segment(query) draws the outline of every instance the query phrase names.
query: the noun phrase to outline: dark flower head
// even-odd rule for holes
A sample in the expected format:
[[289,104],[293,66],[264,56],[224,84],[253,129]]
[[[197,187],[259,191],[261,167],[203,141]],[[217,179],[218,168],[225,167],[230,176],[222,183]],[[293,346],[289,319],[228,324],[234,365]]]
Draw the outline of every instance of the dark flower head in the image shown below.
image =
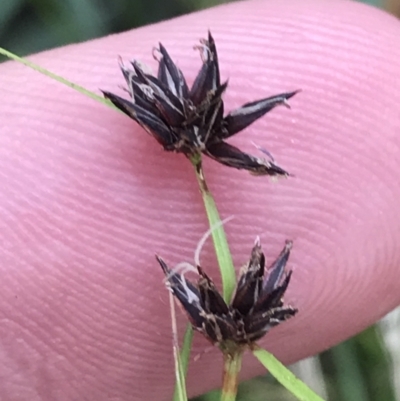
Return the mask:
[[262,337],[273,327],[295,315],[297,310],[289,305],[285,305],[283,301],[284,294],[289,284],[292,272],[285,272],[285,268],[292,245],[292,241],[287,241],[284,248],[278,258],[265,270],[265,258],[258,238],[252,250],[250,260],[241,270],[233,297],[229,305],[225,302],[212,281],[200,266],[198,266],[199,279],[195,285],[185,278],[183,274],[171,270],[161,258],[157,257],[166,277],[168,287],[184,309],[193,327],[224,352],[229,352],[239,347],[250,346]]
[[224,141],[242,130],[276,106],[281,105],[288,106],[287,100],[295,95],[297,91],[285,93],[248,103],[224,116],[224,107],[222,96],[227,87],[227,81],[221,84],[218,60],[215,43],[210,32],[207,40],[202,40],[199,47],[203,64],[190,90],[182,72],[175,64],[162,44],[155,51],[159,64],[157,77],[147,73],[135,59],[130,70],[121,63],[121,69],[127,83],[131,99],[127,100],[109,92],[102,93],[118,108],[136,121],[168,151],[182,152],[189,157],[202,153],[225,165],[239,169],[245,169],[256,175],[289,175],[286,171],[276,165],[271,157],[267,159],[251,156]]

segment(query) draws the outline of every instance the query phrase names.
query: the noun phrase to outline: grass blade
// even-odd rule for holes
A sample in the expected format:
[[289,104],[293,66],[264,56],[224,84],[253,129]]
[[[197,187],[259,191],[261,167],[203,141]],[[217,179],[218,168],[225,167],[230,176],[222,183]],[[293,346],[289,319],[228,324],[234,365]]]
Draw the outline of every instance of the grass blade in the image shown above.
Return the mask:
[[[186,378],[189,362],[190,354],[193,338],[193,327],[189,324],[186,330],[184,337],[183,343],[181,348],[180,357],[179,356],[180,361],[183,380],[187,379]],[[173,397],[173,401],[180,401],[180,395],[181,391],[179,387],[179,383],[177,381],[176,384]]]
[[173,350],[175,366],[175,373],[176,383],[174,396],[174,400],[179,401],[186,401],[188,400],[186,391],[185,374],[183,363],[182,363],[180,354],[178,337],[176,319],[174,297],[170,291],[169,296],[171,314],[173,341]]
[[262,348],[256,348],[252,352],[261,363],[276,379],[279,382],[289,391],[301,401],[323,401],[323,399],[309,388],[305,383],[295,377],[293,373],[271,354]]
[[24,58],[20,57],[5,49],[0,47],[0,54],[1,54],[30,68],[70,88],[86,96],[110,107],[116,109],[114,105],[110,101],[106,99],[102,96],[90,91],[89,90],[62,77]]

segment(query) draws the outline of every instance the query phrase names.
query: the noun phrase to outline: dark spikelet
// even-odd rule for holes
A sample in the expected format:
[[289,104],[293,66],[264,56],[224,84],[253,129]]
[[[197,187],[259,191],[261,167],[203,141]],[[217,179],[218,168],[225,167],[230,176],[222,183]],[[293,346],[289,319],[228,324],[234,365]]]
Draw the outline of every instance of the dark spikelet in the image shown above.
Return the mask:
[[243,268],[240,274],[233,299],[231,305],[243,315],[247,315],[254,306],[258,299],[262,287],[265,262],[265,258],[262,252],[260,243],[258,237],[255,246],[254,245],[249,263]]
[[203,152],[208,155],[208,156],[218,161],[222,164],[239,169],[243,169],[248,170],[251,174],[256,175],[285,176],[290,174],[284,170],[272,161],[254,157],[241,151],[241,150],[225,142],[221,142],[210,146]]
[[228,307],[212,281],[201,268],[199,265],[198,269],[200,277],[198,282],[198,286],[200,294],[201,302],[202,306],[206,313],[219,314],[228,314]]
[[200,330],[204,323],[204,318],[201,313],[202,309],[200,301],[200,293],[197,287],[189,281],[182,275],[174,272],[170,270],[162,258],[156,255],[156,258],[160,265],[166,277],[168,287],[173,294],[179,301],[182,307],[187,314],[189,320],[195,329]]
[[264,281],[263,287],[263,291],[268,293],[274,290],[279,284],[282,276],[284,272],[285,267],[290,255],[291,250],[293,245],[292,241],[286,241],[284,248],[278,257],[273,263],[267,270],[267,275]]
[[[126,82],[131,99],[127,100],[108,92],[102,92],[112,103],[139,124],[162,145],[165,150],[182,153],[189,157],[203,153],[221,164],[238,169],[246,170],[255,175],[288,176],[287,172],[275,164],[271,157],[266,159],[249,155],[223,141],[243,130],[277,106],[282,105],[289,107],[287,101],[299,91],[288,92],[247,103],[240,108],[229,113],[224,118],[224,105],[222,97],[228,85],[227,81],[221,85],[220,72],[215,42],[210,32],[207,39],[201,40],[197,48],[200,52],[202,65],[190,90],[182,72],[173,61],[165,47],[160,43],[154,54],[159,64],[157,76],[150,75],[137,60],[131,61],[132,68],[127,68],[120,62],[120,67]],[[263,153],[269,155],[267,151],[262,150]]]
[[240,108],[231,112],[225,117],[226,131],[224,138],[230,137],[246,128],[255,121],[277,106],[282,105],[289,107],[287,100],[294,96],[299,91],[293,91],[295,92],[286,93],[253,102],[247,103]]
[[153,113],[146,108],[142,107],[135,103],[130,102],[123,98],[108,92],[103,92],[104,96],[108,99],[118,108],[133,119],[139,124],[161,144],[165,148],[172,146],[175,141],[175,136],[173,131],[171,131],[166,123],[154,113]]
[[157,258],[166,277],[167,285],[185,311],[194,328],[201,333],[211,342],[220,347],[223,352],[229,352],[233,349],[246,346],[251,347],[253,343],[261,338],[273,327],[285,321],[297,313],[297,309],[289,305],[284,304],[283,297],[288,287],[291,277],[291,271],[285,272],[285,268],[292,244],[289,240],[277,259],[265,274],[265,258],[258,238],[253,248],[249,261],[240,272],[234,295],[230,304],[226,304],[210,277],[206,274],[202,268],[198,267],[199,278],[196,285],[190,282],[182,275],[171,270],[159,256]]

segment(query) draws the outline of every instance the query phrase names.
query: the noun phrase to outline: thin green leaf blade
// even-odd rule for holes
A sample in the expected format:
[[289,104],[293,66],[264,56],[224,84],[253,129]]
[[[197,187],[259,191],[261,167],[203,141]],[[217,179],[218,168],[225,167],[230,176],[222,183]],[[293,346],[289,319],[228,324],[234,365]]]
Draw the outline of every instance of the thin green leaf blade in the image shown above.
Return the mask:
[[186,390],[186,375],[183,364],[181,360],[181,354],[179,346],[178,337],[178,332],[177,328],[176,319],[174,297],[172,293],[170,293],[169,296],[171,316],[172,327],[173,347],[173,351],[175,367],[175,382],[174,401],[188,401]]
[[[180,356],[179,361],[180,359],[180,368],[181,374],[183,378],[182,381],[186,379],[189,362],[190,355],[193,338],[193,327],[189,324],[186,330],[184,337],[183,343],[181,349]],[[181,391],[177,383],[176,383],[174,392],[173,401],[180,401]]]
[[254,355],[261,363],[276,379],[279,382],[289,391],[301,401],[323,401],[323,399],[309,388],[306,384],[294,376],[295,375],[270,353],[261,348],[258,348],[253,350]]
[[25,58],[20,57],[5,49],[0,47],[0,54],[1,54],[30,68],[60,83],[67,86],[76,91],[86,96],[110,107],[116,109],[114,105],[110,101],[99,95],[95,93],[56,74],[30,61]]

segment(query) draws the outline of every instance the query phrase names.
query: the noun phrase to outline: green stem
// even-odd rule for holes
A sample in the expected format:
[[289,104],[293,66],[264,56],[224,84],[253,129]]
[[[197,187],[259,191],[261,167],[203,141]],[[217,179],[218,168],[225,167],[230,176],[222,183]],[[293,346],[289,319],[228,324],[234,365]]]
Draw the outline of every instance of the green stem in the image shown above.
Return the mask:
[[[223,226],[221,225],[212,231],[212,238],[222,279],[223,295],[225,302],[229,303],[236,284],[236,279],[235,272],[231,255]],[[192,163],[195,168],[196,175],[210,227],[215,227],[221,220],[215,202],[211,193],[208,188],[201,165],[201,156],[191,158]]]
[[174,399],[178,401],[188,401],[186,390],[186,386],[185,379],[186,374],[184,370],[183,364],[181,360],[181,355],[179,351],[178,331],[177,329],[175,309],[174,297],[172,293],[170,293],[169,296],[171,314],[173,341],[173,350],[175,366],[175,372],[176,382],[174,395]]
[[229,353],[224,353],[224,369],[223,384],[221,394],[221,401],[235,401],[237,392],[238,384],[238,378],[241,367],[242,358],[243,352],[242,350],[238,350],[231,354]]
[[[226,302],[230,301],[236,282],[235,273],[233,263],[223,226],[220,225],[212,231],[212,236],[215,250],[221,274],[223,286],[223,294]],[[201,166],[201,157],[193,157],[191,161],[195,169],[197,179],[204,204],[210,227],[215,227],[221,220],[214,200],[207,186]],[[185,377],[187,372],[193,335],[193,330],[190,325],[186,331],[184,341],[181,350],[180,359]],[[179,400],[179,390],[176,384],[173,399],[175,401]]]
[[[185,381],[187,374],[192,343],[193,337],[193,327],[189,324],[186,330],[184,337],[183,343],[181,349],[180,356],[179,360],[181,365],[180,370],[182,373],[181,381]],[[175,385],[174,393],[173,397],[173,401],[179,401],[181,398],[179,385],[178,380]]]
[[26,66],[54,80],[69,87],[78,92],[112,108],[116,109],[110,101],[99,95],[91,91],[60,76],[32,62],[25,58],[20,57],[5,49],[0,47],[0,54],[1,54]]

